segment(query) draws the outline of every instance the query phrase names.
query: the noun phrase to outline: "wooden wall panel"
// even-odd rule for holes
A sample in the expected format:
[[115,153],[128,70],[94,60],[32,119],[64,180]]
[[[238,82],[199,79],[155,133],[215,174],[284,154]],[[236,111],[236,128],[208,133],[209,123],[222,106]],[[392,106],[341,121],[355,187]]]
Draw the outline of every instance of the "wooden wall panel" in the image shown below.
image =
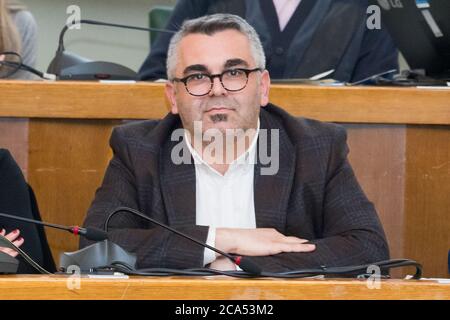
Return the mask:
[[[107,165],[112,155],[109,146],[109,139],[113,125],[118,123],[114,121],[81,120],[68,120],[42,119],[30,121],[30,130],[29,181],[35,192],[40,208],[42,219],[50,222],[68,225],[80,225],[83,221],[88,208],[94,196],[96,190],[100,185]],[[59,253],[66,251],[74,251],[78,249],[78,238],[63,231],[46,228],[47,235],[55,260],[59,262]]]
[[0,148],[8,149],[11,153],[17,163],[22,170],[25,177],[27,177],[28,167],[28,119],[8,118],[0,118]]
[[[348,130],[349,157],[361,185],[378,210],[390,244],[392,257],[413,258],[424,264],[426,276],[448,276],[446,258],[449,247],[450,221],[450,91],[442,89],[351,87],[329,88],[292,85],[274,85],[271,90],[271,100],[297,116],[304,116],[326,121],[345,123]],[[108,143],[112,126],[124,119],[139,119],[158,118],[167,114],[167,102],[164,97],[162,84],[147,83],[127,84],[105,84],[89,82],[52,82],[0,81],[0,118],[0,146],[9,148],[28,178],[37,195],[43,219],[53,222],[67,224],[80,224],[100,183],[111,154]],[[50,244],[56,259],[61,251],[72,251],[77,249],[79,239],[48,229]]]
[[424,266],[425,276],[449,277],[447,259],[448,252],[450,248],[450,126],[409,126],[407,133],[407,150],[405,211],[406,215],[405,224],[405,252],[407,256],[422,262]]
[[390,253],[392,258],[404,258],[403,245],[404,205],[405,159],[405,139],[406,131],[405,126],[383,125],[346,125],[350,150],[349,158],[358,180],[370,201],[374,203],[383,226],[390,246]]

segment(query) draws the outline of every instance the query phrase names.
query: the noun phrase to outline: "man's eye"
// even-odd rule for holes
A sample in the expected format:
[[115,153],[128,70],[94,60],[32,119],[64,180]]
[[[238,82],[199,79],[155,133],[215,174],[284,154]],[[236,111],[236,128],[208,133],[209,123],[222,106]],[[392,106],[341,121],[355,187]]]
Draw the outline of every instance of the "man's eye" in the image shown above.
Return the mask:
[[190,78],[187,80],[196,81],[205,79],[206,76],[203,74],[195,74],[188,77]]
[[233,70],[228,70],[227,73],[228,76],[235,77],[241,76],[243,72],[241,70],[235,69],[231,69]]

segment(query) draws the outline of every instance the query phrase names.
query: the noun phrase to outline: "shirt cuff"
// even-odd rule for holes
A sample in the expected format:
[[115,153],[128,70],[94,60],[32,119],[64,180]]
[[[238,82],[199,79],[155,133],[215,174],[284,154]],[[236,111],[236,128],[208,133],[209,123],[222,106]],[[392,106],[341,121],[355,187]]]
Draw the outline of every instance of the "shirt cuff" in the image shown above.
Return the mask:
[[[213,251],[207,248],[205,248],[204,253],[203,266],[205,266],[211,263],[216,260],[216,253]],[[206,244],[207,244],[212,247],[215,247],[216,230],[217,229],[213,227],[209,227],[209,229]]]

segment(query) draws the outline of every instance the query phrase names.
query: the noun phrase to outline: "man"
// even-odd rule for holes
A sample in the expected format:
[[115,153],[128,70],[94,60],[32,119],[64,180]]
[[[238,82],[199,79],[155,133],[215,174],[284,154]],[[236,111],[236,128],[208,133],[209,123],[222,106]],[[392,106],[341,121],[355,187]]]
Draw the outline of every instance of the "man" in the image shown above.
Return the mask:
[[[307,78],[332,70],[336,70],[327,76],[343,82],[355,82],[392,69],[398,69],[398,52],[386,28],[376,29],[369,29],[366,24],[368,17],[366,11],[369,5],[367,0],[216,0],[178,0],[166,28],[177,31],[183,21],[214,13],[232,13],[242,17],[255,28],[261,39],[267,60],[266,68],[270,73],[272,79]],[[149,55],[143,64],[139,72],[142,80],[156,80],[160,78],[167,79],[165,66],[171,34],[159,33]]]
[[[387,259],[389,255],[384,233],[372,204],[367,199],[358,184],[348,162],[345,131],[337,125],[293,117],[269,102],[270,75],[265,68],[265,56],[258,36],[253,28],[239,16],[218,14],[185,22],[178,33],[172,39],[168,55],[167,70],[170,80],[166,85],[166,94],[171,105],[171,112],[162,120],[128,124],[114,129],[111,139],[114,156],[109,165],[102,186],[98,191],[85,221],[85,226],[102,227],[109,212],[120,206],[128,206],[229,253],[250,256],[264,271],[282,271],[307,267],[355,265]],[[110,239],[129,251],[137,254],[139,267],[158,267],[187,268],[207,266],[217,269],[235,269],[231,262],[198,245],[134,216],[122,214],[114,217],[110,224]],[[276,155],[270,164],[263,155]],[[85,240],[81,240],[81,247],[90,243]],[[185,128],[184,134],[178,134],[179,128]],[[188,153],[180,156],[181,149]],[[175,133],[181,140],[174,139]]]

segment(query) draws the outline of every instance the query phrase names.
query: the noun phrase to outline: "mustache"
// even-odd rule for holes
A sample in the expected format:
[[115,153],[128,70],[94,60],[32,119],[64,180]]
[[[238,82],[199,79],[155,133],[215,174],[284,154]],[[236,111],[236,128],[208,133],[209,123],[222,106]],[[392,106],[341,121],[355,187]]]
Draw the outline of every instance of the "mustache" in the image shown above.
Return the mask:
[[231,109],[236,109],[240,106],[238,102],[231,99],[217,99],[213,100],[206,101],[200,105],[203,112],[207,112],[218,107],[222,108]]

